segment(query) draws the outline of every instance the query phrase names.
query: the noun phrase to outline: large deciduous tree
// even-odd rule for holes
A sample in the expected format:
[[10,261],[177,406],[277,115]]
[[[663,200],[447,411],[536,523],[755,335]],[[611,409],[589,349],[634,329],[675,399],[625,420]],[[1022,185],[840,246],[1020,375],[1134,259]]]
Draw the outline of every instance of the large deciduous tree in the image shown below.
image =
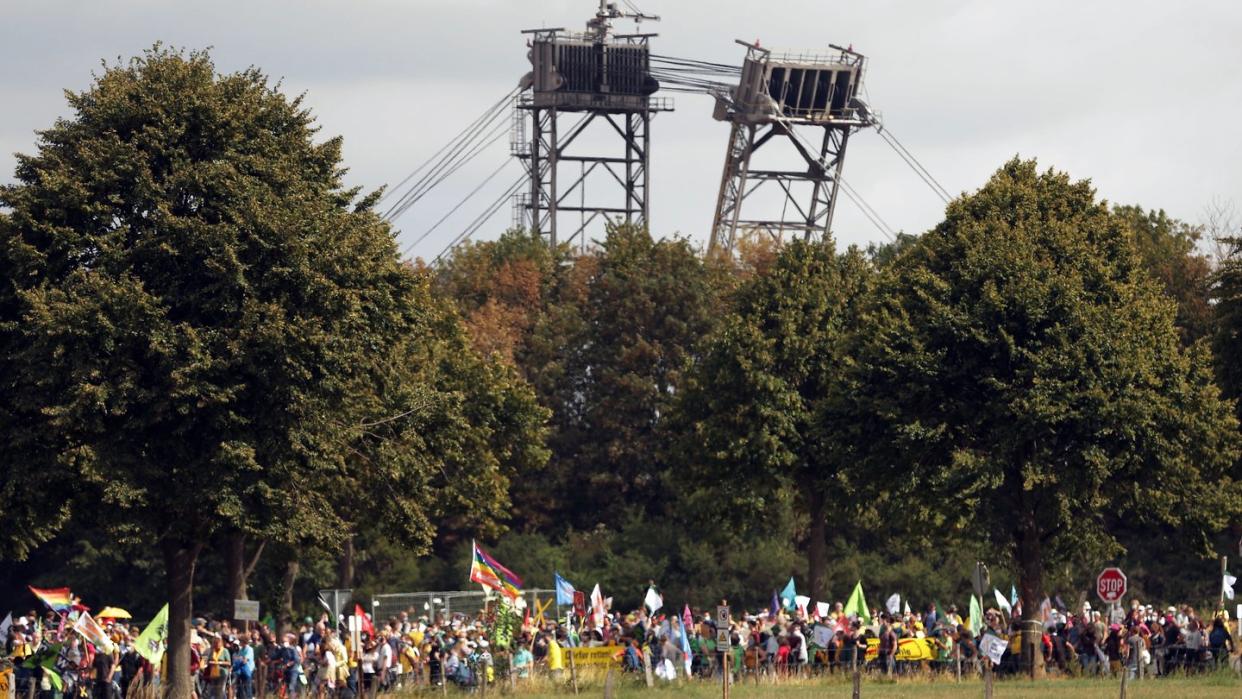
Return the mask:
[[790,508],[807,518],[808,579],[812,596],[823,599],[827,526],[831,515],[848,512],[841,473],[853,458],[825,401],[840,391],[835,386],[847,369],[850,336],[860,325],[859,315],[874,280],[871,266],[857,249],[838,255],[831,240],[820,243],[795,242],[783,248],[766,269],[744,283],[736,292],[734,309],[705,342],[678,403],[679,455],[686,467],[690,486],[708,496],[716,507],[750,514],[737,518],[742,522],[766,522],[773,512]]
[[84,93],[66,93],[73,113],[40,134],[37,154],[19,157],[15,182],[0,193],[0,330],[0,448],[5,464],[0,483],[7,524],[0,536],[7,554],[20,557],[55,534],[72,515],[85,526],[100,525],[121,541],[144,542],[162,553],[170,607],[168,685],[174,699],[191,695],[188,641],[195,565],[205,544],[232,532],[288,545],[339,543],[365,515],[414,548],[425,548],[441,510],[433,501],[445,472],[503,504],[505,464],[538,461],[538,454],[495,454],[538,434],[542,413],[506,369],[472,360],[456,320],[433,301],[426,280],[399,260],[389,228],[370,208],[375,199],[341,186],[340,138],[317,141],[314,119],[299,99],[288,99],[256,69],[220,76],[207,55],[156,48],[126,64],[107,67]]
[[1055,172],[1038,173],[1035,162],[1014,160],[1003,166],[980,191],[952,202],[942,223],[900,254],[881,289],[881,302],[871,314],[850,396],[864,427],[856,434],[868,457],[857,470],[892,509],[921,525],[986,538],[1009,557],[1019,578],[1025,619],[1024,656],[1033,672],[1042,672],[1041,654],[1029,652],[1037,637],[1045,571],[1087,546],[1107,555],[1118,546],[1105,524],[1115,516],[1176,524],[1187,546],[1205,547],[1204,533],[1214,530],[1239,511],[1238,489],[1228,472],[1237,451],[1236,422],[1213,382],[1210,358],[1202,345],[1183,347],[1175,321],[1177,309],[1146,273],[1136,253],[1130,222],[1096,200],[1091,185]]

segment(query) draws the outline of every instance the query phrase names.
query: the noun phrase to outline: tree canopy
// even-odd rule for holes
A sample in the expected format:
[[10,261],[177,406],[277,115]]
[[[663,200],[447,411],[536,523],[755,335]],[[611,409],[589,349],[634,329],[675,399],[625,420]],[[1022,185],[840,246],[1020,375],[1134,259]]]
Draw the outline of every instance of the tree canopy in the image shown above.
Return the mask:
[[865,321],[875,329],[863,335],[852,392],[868,456],[858,470],[893,514],[923,527],[969,532],[992,541],[1015,565],[1027,619],[1036,618],[1045,591],[1043,571],[1085,549],[1115,552],[1119,544],[1106,524],[1117,516],[1176,524],[1188,545],[1205,547],[1205,533],[1219,529],[1239,509],[1238,488],[1230,473],[1238,448],[1237,423],[1212,381],[1210,357],[1201,346],[1183,348],[1175,322],[1177,310],[1140,266],[1129,221],[1096,200],[1091,185],[1054,172],[1039,173],[1033,160],[1006,163],[980,191],[952,202],[943,222],[898,256],[880,287],[878,304]]

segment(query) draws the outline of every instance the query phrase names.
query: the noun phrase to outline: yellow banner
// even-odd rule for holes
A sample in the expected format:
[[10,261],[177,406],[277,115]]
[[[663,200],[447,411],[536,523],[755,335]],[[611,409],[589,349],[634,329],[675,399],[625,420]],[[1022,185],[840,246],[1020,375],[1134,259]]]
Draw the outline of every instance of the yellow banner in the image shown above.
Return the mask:
[[567,653],[572,655],[576,667],[593,666],[611,666],[619,663],[625,651],[625,646],[605,646],[601,647],[585,647],[566,649]]
[[[895,658],[898,661],[925,661],[937,659],[937,650],[933,640],[925,638],[904,638],[898,640],[898,646]],[[866,655],[868,661],[875,660],[878,656],[879,638],[870,638],[866,640],[868,644]]]

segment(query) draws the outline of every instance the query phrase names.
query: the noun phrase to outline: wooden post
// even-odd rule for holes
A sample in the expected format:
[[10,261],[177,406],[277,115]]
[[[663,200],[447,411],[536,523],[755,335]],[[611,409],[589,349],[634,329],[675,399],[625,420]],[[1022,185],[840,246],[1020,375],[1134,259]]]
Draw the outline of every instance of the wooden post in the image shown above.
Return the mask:
[[852,699],[861,699],[861,674],[856,664],[855,665],[852,677]]
[[731,670],[729,660],[729,650],[725,650],[721,655],[722,678],[723,694],[723,699],[729,699],[729,690],[731,675]]
[[956,681],[960,683],[961,679],[961,656],[960,635],[959,638],[954,640],[955,660],[955,673]]
[[654,686],[653,673],[651,662],[651,652],[649,647],[644,647],[642,650],[642,656],[643,660],[646,684],[648,688],[652,688]]
[[613,668],[609,668],[606,675],[604,694],[604,699],[613,699],[615,695],[615,677]]
[[576,672],[576,664],[572,648],[567,648],[566,652],[569,657],[569,662],[571,673],[571,680],[575,696],[579,694],[578,682]]
[[512,691],[516,692],[516,686],[517,670],[515,666],[515,654],[512,648],[513,640],[511,639],[510,643],[508,672],[510,681],[510,686]]
[[1128,673],[1128,668],[1124,668],[1121,674],[1120,693],[1120,699],[1127,699],[1127,686],[1129,671]]
[[992,666],[990,658],[984,657],[982,660],[983,664],[984,678],[984,695],[985,699],[993,699],[993,679]]

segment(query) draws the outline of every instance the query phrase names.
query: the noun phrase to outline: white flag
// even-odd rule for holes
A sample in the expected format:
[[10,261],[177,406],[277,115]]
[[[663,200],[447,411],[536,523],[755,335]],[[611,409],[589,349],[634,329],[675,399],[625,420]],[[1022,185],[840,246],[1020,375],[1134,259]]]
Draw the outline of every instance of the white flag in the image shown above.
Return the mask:
[[1224,596],[1228,599],[1233,600],[1235,596],[1233,585],[1237,582],[1237,578],[1231,575],[1226,572],[1223,577],[1222,583]]
[[998,589],[994,588],[994,593],[997,604],[999,608],[1004,610],[1007,612],[1012,613],[1011,603]]
[[606,614],[605,601],[599,586],[597,582],[590,596],[592,609],[592,618],[596,628],[602,627]]
[[901,610],[900,601],[900,594],[895,593],[886,600],[886,609],[891,615],[895,615],[899,614]]
[[816,607],[817,615],[822,619],[827,619],[830,614],[830,607],[829,603],[823,602],[817,602]]
[[911,613],[911,608],[907,599],[904,604],[904,613],[908,615],[909,614]]
[[655,614],[663,605],[662,597],[653,587],[649,587],[645,599],[645,603],[651,614]]
[[0,622],[0,639],[7,643],[9,632],[12,625],[12,616],[10,611],[2,622]]

